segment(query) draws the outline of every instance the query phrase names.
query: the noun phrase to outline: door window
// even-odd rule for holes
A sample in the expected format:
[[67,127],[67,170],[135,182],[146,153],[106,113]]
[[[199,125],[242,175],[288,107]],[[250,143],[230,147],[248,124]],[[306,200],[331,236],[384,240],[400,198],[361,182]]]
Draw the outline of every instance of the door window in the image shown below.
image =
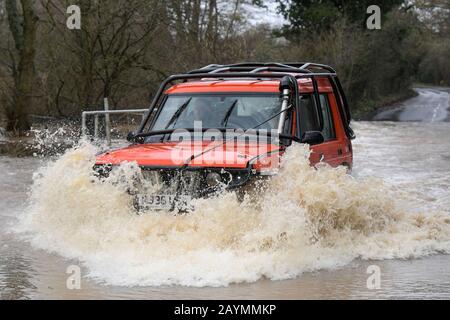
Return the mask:
[[324,138],[325,141],[327,141],[335,139],[335,131],[333,123],[333,119],[327,94],[320,94],[320,98],[321,110],[323,118],[324,125],[322,130],[322,134]]
[[314,101],[312,95],[301,95],[300,98],[300,108],[303,131],[303,132],[312,131],[320,131],[318,119]]

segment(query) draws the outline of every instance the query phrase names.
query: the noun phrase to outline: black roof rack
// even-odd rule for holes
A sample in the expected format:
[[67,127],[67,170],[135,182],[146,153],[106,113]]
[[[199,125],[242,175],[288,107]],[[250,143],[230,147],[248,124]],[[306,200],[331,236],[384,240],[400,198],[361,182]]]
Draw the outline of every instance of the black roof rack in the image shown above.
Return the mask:
[[198,74],[203,73],[214,74],[228,72],[244,72],[248,73],[273,72],[281,72],[299,74],[309,74],[316,75],[319,73],[325,75],[336,75],[336,71],[331,67],[327,65],[309,62],[289,62],[285,63],[271,62],[266,63],[252,62],[239,63],[226,65],[212,64],[202,67],[202,68],[189,71],[188,74]]

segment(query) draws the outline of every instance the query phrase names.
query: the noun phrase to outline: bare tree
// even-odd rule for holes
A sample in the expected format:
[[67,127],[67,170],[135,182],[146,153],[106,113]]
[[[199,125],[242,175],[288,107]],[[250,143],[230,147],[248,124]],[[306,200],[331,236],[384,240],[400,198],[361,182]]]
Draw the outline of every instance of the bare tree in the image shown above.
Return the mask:
[[14,86],[13,102],[8,109],[8,129],[21,132],[29,129],[29,122],[27,118],[27,108],[32,102],[33,84],[35,77],[34,60],[36,51],[35,47],[36,31],[38,19],[35,13],[32,0],[20,0],[21,12],[20,15],[17,0],[6,0],[6,8],[8,15],[9,26],[15,43],[15,47],[18,57],[18,66],[13,70]]
[[111,1],[101,0],[97,1],[79,0],[82,16],[81,30],[68,30],[65,26],[65,7],[60,1],[48,0],[42,2],[47,14],[46,24],[49,30],[51,37],[59,39],[60,44],[57,55],[53,47],[47,48],[54,53],[54,58],[61,59],[62,51],[68,55],[63,59],[70,59],[70,68],[63,79],[58,79],[58,88],[65,87],[55,92],[63,96],[63,91],[74,91],[78,97],[73,102],[82,107],[94,106],[100,102],[102,97],[109,97],[114,99],[116,91],[124,85],[125,77],[129,71],[144,67],[148,70],[152,69],[151,65],[144,63],[144,59],[151,47],[158,30],[159,17],[162,1],[154,0],[121,0]]

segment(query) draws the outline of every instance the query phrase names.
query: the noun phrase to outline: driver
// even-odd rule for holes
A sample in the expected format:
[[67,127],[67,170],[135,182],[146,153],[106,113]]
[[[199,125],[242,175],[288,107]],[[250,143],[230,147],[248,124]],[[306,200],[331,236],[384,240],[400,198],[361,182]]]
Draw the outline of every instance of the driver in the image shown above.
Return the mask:
[[195,104],[193,103],[192,107],[192,111],[190,117],[193,121],[202,121],[202,128],[215,128],[218,124],[215,117],[218,117],[214,113],[211,106],[212,102],[210,99],[204,98],[199,98],[195,100]]

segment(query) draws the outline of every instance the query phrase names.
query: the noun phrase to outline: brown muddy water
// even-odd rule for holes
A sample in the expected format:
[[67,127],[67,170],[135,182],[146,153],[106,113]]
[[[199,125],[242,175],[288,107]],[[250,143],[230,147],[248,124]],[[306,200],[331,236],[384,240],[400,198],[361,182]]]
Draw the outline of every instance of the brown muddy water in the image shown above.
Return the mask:
[[[308,167],[307,150],[302,146],[293,147],[280,174],[271,180],[268,192],[260,193],[260,203],[238,202],[233,194],[224,194],[213,200],[198,200],[195,211],[185,216],[176,216],[159,212],[137,217],[131,210],[129,198],[125,192],[127,179],[99,183],[92,180],[90,168],[97,149],[90,145],[84,145],[52,159],[0,157],[0,299],[340,299],[364,298],[380,299],[450,298],[450,125],[448,121],[449,95],[445,90],[420,89],[419,96],[406,102],[389,120],[412,119],[414,114],[427,114],[426,109],[435,114],[421,122],[404,122],[382,121],[353,123],[358,138],[354,142],[355,166],[351,177],[342,170],[322,167],[317,170]],[[81,266],[81,289],[67,288],[68,267],[72,265]],[[367,282],[373,266],[380,271],[380,288],[368,288]],[[137,169],[125,165],[116,175],[121,177],[135,174]]]

